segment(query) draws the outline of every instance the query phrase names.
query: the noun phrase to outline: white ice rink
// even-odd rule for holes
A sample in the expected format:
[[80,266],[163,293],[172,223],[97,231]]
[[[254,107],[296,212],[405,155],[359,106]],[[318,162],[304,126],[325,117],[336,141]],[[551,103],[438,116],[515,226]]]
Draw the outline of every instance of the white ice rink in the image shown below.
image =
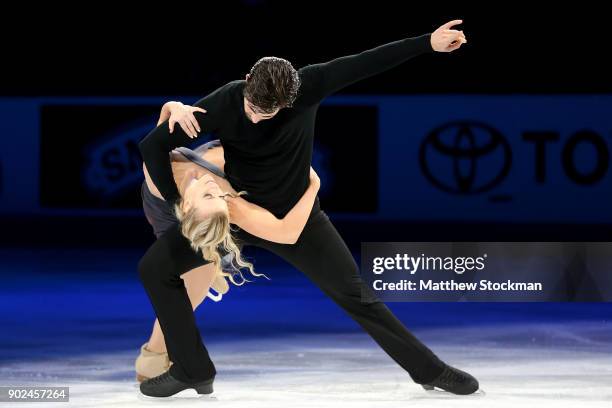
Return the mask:
[[212,406],[217,408],[242,407],[334,407],[510,407],[514,408],[543,407],[612,407],[612,336],[608,324],[593,322],[465,327],[419,330],[418,335],[444,360],[475,375],[486,395],[455,396],[439,392],[427,392],[412,382],[408,374],[399,367],[364,333],[338,334],[308,334],[227,342],[206,341],[218,371],[212,396],[198,398],[192,389],[165,400],[145,400],[139,393],[132,368],[139,347],[118,353],[93,353],[72,358],[53,358],[4,364],[0,370],[1,385],[70,386],[70,403],[0,403],[0,406],[140,407],[155,406],[190,407]]

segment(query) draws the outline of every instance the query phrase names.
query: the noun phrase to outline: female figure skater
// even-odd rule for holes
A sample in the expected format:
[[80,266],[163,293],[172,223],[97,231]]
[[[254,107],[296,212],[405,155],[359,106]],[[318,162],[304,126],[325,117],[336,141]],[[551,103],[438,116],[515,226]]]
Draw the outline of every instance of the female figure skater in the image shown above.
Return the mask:
[[[181,276],[194,311],[207,296],[217,302],[229,289],[226,277],[234,284],[241,285],[246,281],[239,268],[247,268],[254,276],[266,276],[254,272],[252,264],[242,259],[240,252],[230,233],[230,223],[266,240],[283,244],[294,244],[305,225],[321,183],[315,172],[311,170],[310,186],[299,201],[283,219],[278,219],[268,211],[241,198],[224,177],[224,152],[218,141],[211,141],[193,150],[182,147],[171,152],[172,172],[182,199],[172,208],[163,198],[153,183],[144,164],[143,169],[145,177],[141,190],[145,215],[158,238],[175,225],[180,224],[182,234],[189,240],[191,247],[212,262],[190,270]],[[160,375],[169,369],[171,362],[166,349],[165,340],[157,318],[150,339],[142,345],[135,363],[138,382]],[[192,111],[202,109],[169,101],[162,109],[158,125],[166,120],[172,125],[177,122],[186,130],[192,123],[185,123],[186,118],[193,117]],[[211,286],[218,295],[210,294]],[[219,253],[218,246],[222,249],[224,254]]]

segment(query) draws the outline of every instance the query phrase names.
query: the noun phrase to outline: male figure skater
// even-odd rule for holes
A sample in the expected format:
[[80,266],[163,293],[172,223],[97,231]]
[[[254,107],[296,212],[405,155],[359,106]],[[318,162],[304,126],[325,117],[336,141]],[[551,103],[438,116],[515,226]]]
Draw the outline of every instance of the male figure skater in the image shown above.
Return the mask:
[[[174,204],[179,196],[171,171],[169,152],[176,147],[189,144],[198,132],[213,133],[220,139],[225,151],[225,173],[236,191],[247,190],[246,199],[282,218],[300,198],[308,186],[316,115],[319,104],[325,97],[350,84],[389,69],[417,55],[434,51],[450,53],[467,41],[462,31],[452,29],[462,20],[454,20],[443,25],[431,34],[396,41],[356,54],[335,59],[329,62],[305,66],[297,72],[287,60],[273,57],[262,58],[252,68],[245,80],[232,81],[195,103],[207,113],[197,113],[197,122],[187,126],[188,133],[177,126],[171,135],[167,121],[149,133],[139,146],[152,180],[168,203]],[[273,243],[253,236],[240,229],[237,234],[238,241],[267,249],[279,255],[305,274],[326,294],[349,314],[415,381],[427,389],[437,387],[456,394],[471,394],[479,388],[474,377],[445,363],[409,332],[361,279],[356,262],[317,200],[298,242],[290,245]],[[216,370],[203,343],[180,275],[208,262],[192,249],[176,227],[158,239],[139,262],[139,276],[150,298],[165,336],[169,357],[174,363],[166,373],[143,382],[140,387],[142,393],[149,396],[169,396],[187,388],[194,388],[199,393],[211,393]]]

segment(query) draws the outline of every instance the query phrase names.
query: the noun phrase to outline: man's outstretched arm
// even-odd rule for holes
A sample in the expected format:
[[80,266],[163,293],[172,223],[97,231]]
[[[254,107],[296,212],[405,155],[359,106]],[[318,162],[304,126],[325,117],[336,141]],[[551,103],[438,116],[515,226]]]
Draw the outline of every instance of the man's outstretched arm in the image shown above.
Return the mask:
[[340,89],[358,81],[390,69],[418,55],[435,51],[442,52],[449,52],[458,49],[463,43],[467,42],[462,31],[452,29],[452,27],[463,22],[460,20],[454,20],[444,24],[433,33],[396,41],[356,54],[337,58],[328,62],[306,66],[299,71],[303,81],[304,89],[302,90],[304,97],[307,101],[317,102]]
[[201,131],[196,138],[185,132],[181,126],[176,126],[172,132],[169,128],[168,119],[166,119],[148,134],[139,144],[140,151],[150,176],[153,182],[167,202],[172,206],[180,197],[177,186],[174,181],[169,153],[176,147],[189,145],[203,134],[213,132],[219,128],[221,122],[220,118],[224,109],[224,103],[227,85],[222,87],[195,103],[194,106],[204,109],[206,114],[195,110],[194,114],[198,122]]

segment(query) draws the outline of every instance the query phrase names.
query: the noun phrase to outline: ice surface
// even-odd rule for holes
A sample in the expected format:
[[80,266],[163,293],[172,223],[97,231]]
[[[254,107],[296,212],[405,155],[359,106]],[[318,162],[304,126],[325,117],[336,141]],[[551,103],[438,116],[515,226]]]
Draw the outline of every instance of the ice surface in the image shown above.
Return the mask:
[[[445,361],[477,376],[486,396],[456,396],[424,391],[341,310],[303,276],[284,265],[260,258],[257,267],[273,278],[233,289],[219,303],[207,302],[198,308],[196,315],[201,332],[218,371],[213,398],[150,401],[140,397],[133,367],[140,346],[149,337],[155,314],[137,277],[136,266],[143,250],[78,249],[54,250],[0,249],[0,351],[0,386],[70,386],[70,403],[0,403],[0,407],[105,407],[188,406],[292,408],[395,407],[510,407],[515,408],[612,407],[612,304],[550,303],[400,303],[388,304],[399,319]],[[196,394],[191,390],[184,392],[186,398]]]
[[[294,334],[269,338],[253,338],[207,342],[218,371],[213,396],[197,398],[194,390],[187,390],[165,402],[174,407],[211,405],[215,407],[334,407],[513,407],[612,407],[612,334],[607,326],[597,322],[581,323],[525,324],[420,330],[419,335],[442,359],[475,375],[487,395],[457,396],[435,392],[425,392],[365,334]],[[162,401],[145,399],[139,393],[133,370],[134,360],[138,352],[136,348],[131,350],[100,352],[85,354],[4,363],[0,369],[0,385],[70,386],[70,403],[62,405],[77,407],[120,407],[161,406]],[[41,405],[20,403],[20,407]]]

